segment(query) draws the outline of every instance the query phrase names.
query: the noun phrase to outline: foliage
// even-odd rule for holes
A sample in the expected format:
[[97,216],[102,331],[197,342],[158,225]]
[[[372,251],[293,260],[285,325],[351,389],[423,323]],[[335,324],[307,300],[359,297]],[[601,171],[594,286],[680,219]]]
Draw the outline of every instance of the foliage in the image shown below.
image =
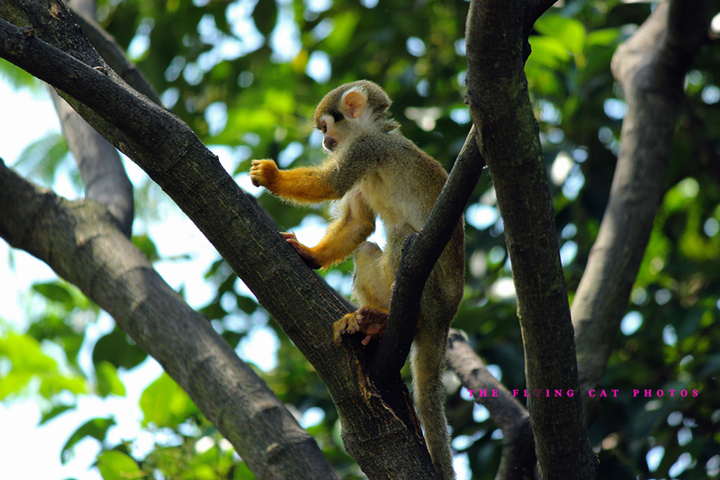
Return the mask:
[[[313,163],[320,158],[319,138],[310,134],[313,107],[326,91],[342,82],[366,77],[383,85],[395,102],[392,109],[407,136],[449,168],[467,134],[470,118],[463,103],[465,2],[433,0],[413,3],[391,1],[234,2],[130,1],[99,3],[99,21],[131,54],[166,103],[208,143],[230,153],[232,174],[245,187],[250,158],[273,157],[284,167]],[[687,102],[678,126],[666,192],[605,379],[601,415],[590,429],[590,441],[600,456],[599,478],[676,477],[699,479],[720,477],[720,384],[720,310],[720,178],[716,146],[720,140],[717,46],[708,45],[701,51],[686,81]],[[609,69],[613,52],[651,12],[648,4],[592,0],[552,9],[536,23],[526,68],[556,207],[557,230],[571,298],[581,276],[608,198],[626,105]],[[98,309],[68,284],[57,282],[34,285],[32,297],[46,299],[45,311],[34,316],[27,333],[5,331],[0,340],[0,400],[28,391],[47,400],[43,423],[74,407],[78,395],[123,396],[126,389],[117,373],[137,367],[147,356],[117,328],[96,341],[92,356],[92,373],[79,368],[78,357],[87,325],[96,321]],[[135,477],[159,471],[164,478],[254,478],[173,380],[164,375],[146,388],[140,402],[146,429],[155,433],[156,446],[141,456],[128,444],[109,445],[106,436],[114,421],[105,417],[91,420],[71,434],[63,455],[87,435],[103,443],[97,466],[105,479]],[[503,241],[503,228],[487,176],[478,184],[466,214],[468,273],[465,299],[454,326],[469,332],[477,352],[500,374],[507,388],[522,390],[524,383],[522,346],[509,279],[510,267]],[[343,478],[360,478],[353,461],[342,451],[334,406],[314,371],[273,322],[268,324],[279,342],[276,367],[260,373],[277,395],[300,415],[312,412],[320,421],[309,429]],[[204,278],[214,291],[201,310],[233,347],[268,320],[251,295],[222,260],[215,261]],[[501,442],[490,419],[457,390],[448,397],[448,412],[458,453],[466,458],[474,479],[494,478]],[[284,232],[328,217],[327,208],[296,208],[263,194],[258,199]],[[50,183],[64,155],[63,143],[47,138],[28,148],[24,158]],[[145,181],[137,195],[139,222],[157,222],[158,193]],[[329,284],[348,294],[350,263],[324,273]],[[145,232],[134,240],[154,260],[168,262]],[[44,352],[42,341],[59,345],[64,355],[61,363]]]

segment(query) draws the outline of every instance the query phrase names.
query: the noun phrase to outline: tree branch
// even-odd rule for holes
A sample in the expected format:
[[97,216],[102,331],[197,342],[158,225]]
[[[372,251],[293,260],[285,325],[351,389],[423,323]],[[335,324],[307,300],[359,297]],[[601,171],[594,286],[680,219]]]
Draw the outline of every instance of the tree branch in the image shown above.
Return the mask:
[[121,230],[126,237],[131,238],[134,212],[133,186],[128,177],[117,150],[103,137],[87,124],[73,108],[52,89],[51,96],[62,127],[62,131],[70,150],[74,157],[83,182],[86,198],[96,201],[106,206],[117,221]]
[[83,201],[71,202],[30,184],[0,163],[0,234],[11,246],[23,249],[45,262],[62,277],[79,287],[88,297],[113,316],[118,324],[138,345],[155,358],[229,441],[259,478],[335,478],[333,471],[312,437],[304,431],[283,404],[249,366],[240,360],[234,351],[214,330],[205,318],[191,309],[171,287],[165,283],[146,258],[117,228],[108,211],[98,203]]
[[472,118],[478,132],[478,143],[491,175],[504,223],[506,243],[511,261],[525,352],[527,386],[529,390],[549,391],[562,390],[562,397],[529,396],[528,403],[541,477],[545,479],[594,479],[593,456],[588,444],[580,397],[567,393],[579,390],[572,326],[554,222],[554,212],[542,159],[537,126],[530,103],[524,71],[523,38],[524,1],[472,0],[467,23],[468,99]]
[[116,42],[114,38],[85,13],[75,10],[71,3],[70,8],[73,14],[74,19],[81,28],[84,34],[98,53],[117,74],[136,90],[146,96],[156,104],[162,105],[160,98],[157,94],[152,86],[137,68],[135,64],[128,59],[123,50]]
[[465,334],[457,330],[451,330],[448,349],[448,359],[449,365],[459,377],[463,385],[470,390],[475,401],[485,406],[488,410],[492,419],[503,432],[503,449],[501,457],[501,463],[496,476],[496,480],[525,480],[534,478],[536,459],[529,414],[516,398],[486,369],[485,365],[469,345]]
[[[683,80],[696,51],[707,36],[709,24],[706,0],[694,0],[689,2],[661,3],[632,37],[618,48],[613,58],[613,73],[624,89],[628,110],[622,126],[622,145],[605,214],[572,305],[572,315],[575,328],[582,393],[598,387],[603,377],[609,356],[649,239],[656,211],[663,194],[663,182],[666,175],[677,116],[683,96]],[[590,423],[597,415],[598,400],[584,395],[586,414]]]

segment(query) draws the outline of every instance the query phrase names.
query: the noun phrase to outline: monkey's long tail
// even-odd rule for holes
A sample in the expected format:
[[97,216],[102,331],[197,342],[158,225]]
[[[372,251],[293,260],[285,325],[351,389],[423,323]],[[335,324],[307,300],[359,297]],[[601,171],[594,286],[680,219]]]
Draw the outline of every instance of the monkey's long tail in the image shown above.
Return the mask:
[[414,340],[411,362],[414,384],[414,394],[415,404],[418,411],[429,451],[438,477],[442,480],[455,480],[446,416],[444,412],[444,388],[442,382],[442,374],[445,368],[445,353],[447,341],[447,334],[441,337],[437,333],[426,328],[418,331]]

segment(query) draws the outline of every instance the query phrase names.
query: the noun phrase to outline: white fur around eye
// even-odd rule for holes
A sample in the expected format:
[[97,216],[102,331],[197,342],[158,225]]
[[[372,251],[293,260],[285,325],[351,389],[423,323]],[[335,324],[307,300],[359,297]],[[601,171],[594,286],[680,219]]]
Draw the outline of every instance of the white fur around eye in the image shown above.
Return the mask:
[[[324,133],[330,130],[334,125],[334,120],[332,116],[328,114],[324,114],[319,118],[320,130]],[[325,126],[325,130],[323,130],[322,126]]]

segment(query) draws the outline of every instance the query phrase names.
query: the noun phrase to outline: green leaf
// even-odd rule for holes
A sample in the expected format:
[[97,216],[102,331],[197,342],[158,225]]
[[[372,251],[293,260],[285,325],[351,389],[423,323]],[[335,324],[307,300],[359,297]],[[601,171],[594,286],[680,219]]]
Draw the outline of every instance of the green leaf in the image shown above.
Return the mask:
[[357,26],[360,20],[360,14],[356,11],[348,11],[333,18],[333,29],[330,35],[320,43],[324,49],[329,55],[335,55],[340,52],[345,51],[355,35]]
[[0,339],[0,356],[4,356],[10,361],[12,368],[2,379],[0,383],[0,399],[5,398],[9,395],[21,392],[28,384],[32,378],[36,377],[40,379],[39,393],[46,398],[50,398],[54,395],[65,390],[75,393],[82,393],[86,391],[85,381],[79,376],[66,376],[60,373],[56,361],[41,351],[39,342],[28,335],[18,335],[10,332],[5,338]]
[[97,382],[97,391],[100,396],[105,397],[111,394],[119,396],[125,396],[126,390],[124,385],[117,375],[117,369],[110,363],[106,361],[102,361],[96,368]]
[[40,349],[40,344],[33,338],[27,335],[20,335],[13,333],[8,333],[5,338],[0,339],[0,355],[7,357],[12,364],[14,371],[23,371],[36,374],[57,372],[57,362],[53,359],[43,353]]
[[0,62],[0,79],[3,81],[8,83],[13,89],[28,88],[34,92],[43,92],[44,90],[43,83],[25,71],[11,63],[3,61],[4,62]]
[[106,418],[95,418],[90,420],[78,428],[70,437],[61,451],[61,461],[63,464],[70,459],[73,447],[82,440],[87,437],[96,438],[101,444],[104,440],[108,429],[116,423],[114,419],[110,417]]
[[0,401],[11,395],[20,393],[34,376],[28,372],[22,372],[10,371],[7,375],[3,376],[0,382]]
[[236,465],[233,476],[233,480],[253,480],[256,478],[250,470],[245,462],[241,462]]
[[278,12],[276,2],[270,1],[259,1],[256,5],[252,16],[258,31],[266,37],[268,37],[272,32],[276,25]]
[[83,378],[74,376],[65,376],[58,373],[56,374],[45,375],[41,377],[41,382],[39,391],[42,396],[48,399],[61,392],[66,391],[76,394],[86,393],[87,390],[85,381]]
[[196,465],[193,469],[193,473],[192,477],[197,480],[213,480],[217,478],[217,475],[214,469],[209,465]]
[[616,28],[606,28],[592,31],[593,32],[588,33],[586,40],[586,46],[608,46],[616,43],[620,36],[620,31]]
[[115,450],[102,452],[98,457],[98,467],[104,480],[125,480],[139,478],[145,476],[139,466],[132,457],[122,452]]
[[578,20],[571,18],[566,18],[556,14],[547,14],[539,18],[533,27],[542,34],[556,39],[570,52],[576,55],[581,54],[585,45],[586,33],[584,26]]
[[132,239],[133,244],[143,252],[151,263],[161,259],[157,249],[156,245],[148,235],[144,234],[142,235],[133,236]]
[[57,405],[52,408],[49,412],[43,413],[40,422],[39,420],[39,425],[41,425],[66,412],[67,411],[75,408],[75,405]]
[[21,173],[31,175],[38,178],[43,182],[49,185],[54,182],[55,176],[61,163],[66,157],[69,151],[63,136],[55,132],[51,132],[29,144],[20,154],[15,165]]
[[174,427],[181,423],[192,412],[197,411],[197,408],[187,395],[177,384],[174,380],[164,372],[158,379],[148,386],[142,394],[140,401],[140,406],[144,414],[143,425],[147,425],[151,422],[159,427]]
[[532,52],[528,60],[543,66],[553,69],[558,68],[570,60],[570,56],[559,40],[551,37],[541,36],[533,36],[529,38]]
[[256,301],[248,297],[241,295],[237,295],[236,299],[238,307],[244,312],[248,314],[251,314],[255,312],[258,306]]
[[31,288],[46,298],[54,302],[60,303],[71,309],[73,304],[73,296],[67,287],[59,282],[49,282],[47,283],[33,284]]
[[138,365],[147,358],[147,353],[134,344],[129,341],[127,335],[117,327],[112,332],[100,338],[96,344],[93,351],[93,362],[97,370],[102,362],[106,361],[113,365],[117,368],[121,367],[130,369]]

